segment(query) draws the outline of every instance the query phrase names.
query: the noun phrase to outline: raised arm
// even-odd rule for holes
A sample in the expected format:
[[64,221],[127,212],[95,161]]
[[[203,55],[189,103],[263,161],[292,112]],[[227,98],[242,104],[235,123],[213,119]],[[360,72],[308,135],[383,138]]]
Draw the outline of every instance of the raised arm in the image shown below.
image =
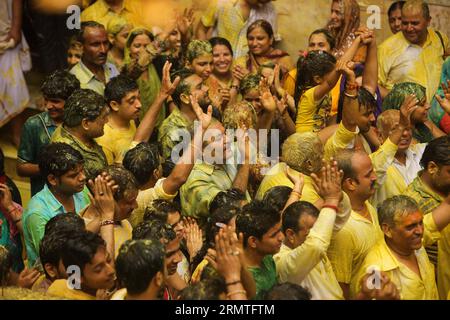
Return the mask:
[[375,94],[378,83],[378,70],[377,49],[376,38],[374,32],[370,31],[365,33],[361,35],[362,42],[367,45],[368,50],[365,63],[362,81],[362,86],[364,87],[373,94]]
[[196,114],[198,120],[201,124],[201,128],[196,128],[193,139],[191,141],[186,151],[175,166],[171,173],[163,182],[163,190],[168,194],[175,194],[186,181],[194,165],[197,158],[201,156],[202,148],[202,143],[203,133],[207,130],[212,118],[212,106],[209,106],[206,114],[204,113],[199,105],[196,97],[191,96],[191,104]]
[[136,131],[133,141],[139,143],[148,141],[154,129],[157,117],[165,100],[172,94],[179,83],[181,78],[177,77],[172,83],[170,77],[170,69],[173,64],[166,62],[163,68],[163,74],[162,85],[159,93],[157,97],[153,103],[149,108],[147,112],[141,122]]
[[337,63],[335,69],[331,72],[325,76],[324,81],[315,89],[314,94],[314,100],[319,101],[329,92],[334,88],[341,74],[338,65],[340,61],[345,63],[352,60],[357,51],[358,48],[361,42],[361,38],[359,35],[354,41],[350,48],[348,49]]

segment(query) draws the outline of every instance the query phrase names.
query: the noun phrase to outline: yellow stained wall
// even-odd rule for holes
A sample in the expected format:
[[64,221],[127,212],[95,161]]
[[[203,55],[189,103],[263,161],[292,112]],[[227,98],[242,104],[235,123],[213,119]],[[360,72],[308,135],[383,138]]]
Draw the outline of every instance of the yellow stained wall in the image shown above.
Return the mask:
[[[325,26],[329,17],[331,5],[331,0],[274,0],[274,4],[277,10],[278,16],[279,32],[284,39],[279,45],[280,48],[289,52],[291,56],[296,57],[298,50],[306,47],[309,34],[314,30]],[[380,8],[381,24],[381,29],[376,31],[378,44],[391,35],[387,17],[387,11],[390,5],[395,1],[381,0],[358,0],[361,10],[361,24],[366,24],[368,16],[367,11],[368,6],[375,5]],[[434,0],[429,1],[432,20],[431,25],[449,36],[450,36],[450,0]],[[205,7],[210,0],[169,0],[168,2],[178,5],[186,5],[193,2],[195,9],[201,9]]]

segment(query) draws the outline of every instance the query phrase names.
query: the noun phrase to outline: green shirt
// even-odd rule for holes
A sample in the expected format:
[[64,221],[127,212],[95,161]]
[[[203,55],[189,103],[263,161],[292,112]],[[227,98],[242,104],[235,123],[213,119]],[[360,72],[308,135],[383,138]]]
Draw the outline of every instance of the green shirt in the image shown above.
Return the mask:
[[266,255],[262,261],[261,267],[249,267],[248,270],[252,275],[254,279],[256,286],[256,295],[254,300],[263,300],[267,292],[271,290],[273,286],[277,284],[276,266],[272,255]]
[[119,72],[113,64],[107,63],[104,65],[105,83],[98,79],[81,61],[75,65],[70,71],[70,73],[74,74],[80,82],[81,89],[90,89],[98,93],[103,96],[104,94],[105,85],[110,79],[119,75]]
[[180,189],[180,194],[182,210],[184,215],[200,219],[199,223],[202,225],[206,222],[206,219],[209,215],[209,204],[219,192],[224,191],[232,187],[233,182],[229,175],[223,166],[204,163],[197,163],[194,166],[185,184]]
[[108,165],[107,162],[106,157],[101,147],[94,141],[94,146],[92,149],[84,144],[67,130],[62,126],[58,126],[55,131],[52,137],[51,142],[61,142],[69,144],[73,148],[81,153],[84,159],[84,169],[87,179],[92,179],[98,174],[100,170],[104,168]]
[[[40,149],[44,146],[50,143],[51,137],[57,127],[47,112],[43,112],[27,119],[22,129],[20,144],[18,151],[18,161],[22,163],[38,164],[38,157]],[[31,197],[44,188],[45,183],[45,178],[39,175],[35,177],[30,177],[31,189]]]
[[183,133],[187,133],[187,128],[190,124],[190,122],[177,107],[172,112],[162,123],[158,131],[158,141],[160,141],[162,148],[162,155],[164,159],[170,159],[172,151],[176,145],[183,141]]

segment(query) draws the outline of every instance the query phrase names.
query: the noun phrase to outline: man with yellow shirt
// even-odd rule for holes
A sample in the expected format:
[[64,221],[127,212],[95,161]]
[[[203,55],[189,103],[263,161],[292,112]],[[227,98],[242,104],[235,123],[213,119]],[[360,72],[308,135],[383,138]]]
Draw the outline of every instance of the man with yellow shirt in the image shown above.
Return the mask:
[[369,249],[381,239],[382,234],[380,229],[376,210],[369,201],[377,192],[377,184],[384,183],[387,167],[393,162],[403,131],[410,127],[409,117],[414,109],[414,104],[404,104],[401,109],[401,115],[399,123],[390,133],[389,137],[377,151],[369,156],[364,151],[347,149],[341,151],[336,155],[340,169],[344,171],[343,189],[349,196],[352,208],[351,216],[342,230],[333,237],[328,251],[328,255],[337,278],[342,288],[346,299],[354,297],[350,295],[349,286],[356,281],[355,276]]
[[427,100],[430,104],[435,93],[439,86],[441,71],[445,53],[449,47],[449,42],[446,35],[429,27],[431,19],[428,5],[421,0],[411,0],[406,2],[402,9],[402,31],[392,36],[383,42],[379,47],[378,57],[379,61],[379,83],[383,97],[392,89],[394,84],[405,82],[415,82],[427,88]]
[[141,12],[140,9],[140,1],[132,0],[97,0],[97,1],[85,9],[81,14],[81,21],[95,21],[105,26],[106,27],[113,17],[122,17],[135,27],[139,26],[142,23],[137,12]]
[[[277,164],[269,170],[261,183],[256,195],[256,199],[262,199],[265,193],[272,187],[282,185],[292,187],[293,185],[286,173],[286,165],[289,166],[294,174],[302,173],[304,178],[304,186],[302,196],[300,200],[310,202],[320,209],[323,201],[314,188],[310,177],[311,173],[318,173],[322,165],[322,158],[329,159],[334,156],[341,150],[346,148],[352,143],[359,132],[358,127],[363,127],[368,126],[370,117],[365,114],[366,112],[373,113],[370,108],[360,108],[358,100],[345,97],[342,120],[334,133],[326,142],[324,147],[319,134],[313,133],[296,133],[290,136],[284,143],[282,147],[282,156],[283,162]],[[351,76],[352,72],[347,67],[345,71]]]
[[80,276],[78,281],[71,281],[64,279],[57,280],[52,283],[48,289],[47,294],[71,300],[96,300],[97,290],[111,290],[115,285],[116,277],[114,268],[112,263],[112,259],[107,250],[104,240],[98,235],[88,231],[85,231],[78,234],[66,242],[61,253],[63,264],[66,269],[75,266],[79,266]]
[[[424,217],[417,204],[412,198],[402,195],[393,197],[383,202],[379,210],[379,222],[385,237],[370,249],[363,263],[358,271],[357,280],[372,272],[372,277],[377,277],[377,272],[384,272],[397,287],[401,299],[410,300],[438,300],[438,293],[435,280],[434,268],[429,260],[423,245],[429,244],[440,238],[440,230],[445,228],[450,221],[450,204],[442,205]],[[358,282],[353,282],[351,289],[354,295],[360,290]]]
[[319,215],[319,210],[310,203],[303,201],[294,202],[285,209],[282,216],[282,230],[285,236],[280,252],[274,256],[278,278],[280,282],[292,282],[303,286],[308,289],[314,300],[339,300],[344,299],[342,290],[335,276],[330,262],[326,254],[333,232],[342,229],[342,224],[338,224],[337,216],[340,215],[339,220],[347,220],[351,210],[349,198],[341,192],[341,183],[342,175],[337,172],[337,167],[327,166],[320,180],[316,180],[319,192],[323,198],[325,203]]
[[[424,168],[418,174],[415,180],[409,185],[404,194],[414,199],[418,204],[419,208],[426,217],[431,212],[441,205],[450,205],[450,136],[444,136],[430,141],[424,151],[420,164]],[[450,288],[450,271],[448,267],[450,264],[450,227],[446,227],[442,232],[442,237],[437,245],[426,246],[426,248],[430,261],[437,266],[437,282],[440,298],[444,300]]]
[[128,150],[133,140],[136,130],[134,120],[138,119],[141,107],[139,89],[137,83],[133,80],[123,75],[119,75],[109,81],[105,88],[105,99],[111,111],[108,117],[108,121],[104,127],[104,134],[95,141],[102,147],[109,165],[116,163],[121,163],[125,152]]

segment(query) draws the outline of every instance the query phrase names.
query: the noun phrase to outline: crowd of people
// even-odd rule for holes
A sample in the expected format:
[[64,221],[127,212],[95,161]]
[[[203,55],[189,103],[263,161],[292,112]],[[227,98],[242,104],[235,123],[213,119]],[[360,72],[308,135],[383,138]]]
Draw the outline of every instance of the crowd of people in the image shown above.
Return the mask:
[[[212,1],[205,12],[180,11],[168,28],[146,25],[145,13],[129,0],[97,0],[81,12],[81,28],[68,44],[67,69],[57,69],[47,74],[41,88],[47,110],[29,118],[21,130],[16,173],[30,179],[32,200],[23,208],[20,193],[4,170],[4,155],[0,155],[0,299],[54,298],[84,300],[131,300],[154,299],[208,300],[293,299],[297,300],[450,299],[450,57],[449,37],[430,27],[430,9],[422,0],[396,1],[387,11],[392,35],[380,44],[374,32],[360,22],[360,8],[356,0],[331,0],[330,18],[323,28],[313,31],[306,42],[298,41],[299,57],[293,57],[278,47],[277,13],[270,0]],[[5,120],[23,109],[28,96],[23,76],[26,43],[21,35],[21,0],[0,0],[0,43],[0,74],[10,74],[0,78],[1,116]]]

